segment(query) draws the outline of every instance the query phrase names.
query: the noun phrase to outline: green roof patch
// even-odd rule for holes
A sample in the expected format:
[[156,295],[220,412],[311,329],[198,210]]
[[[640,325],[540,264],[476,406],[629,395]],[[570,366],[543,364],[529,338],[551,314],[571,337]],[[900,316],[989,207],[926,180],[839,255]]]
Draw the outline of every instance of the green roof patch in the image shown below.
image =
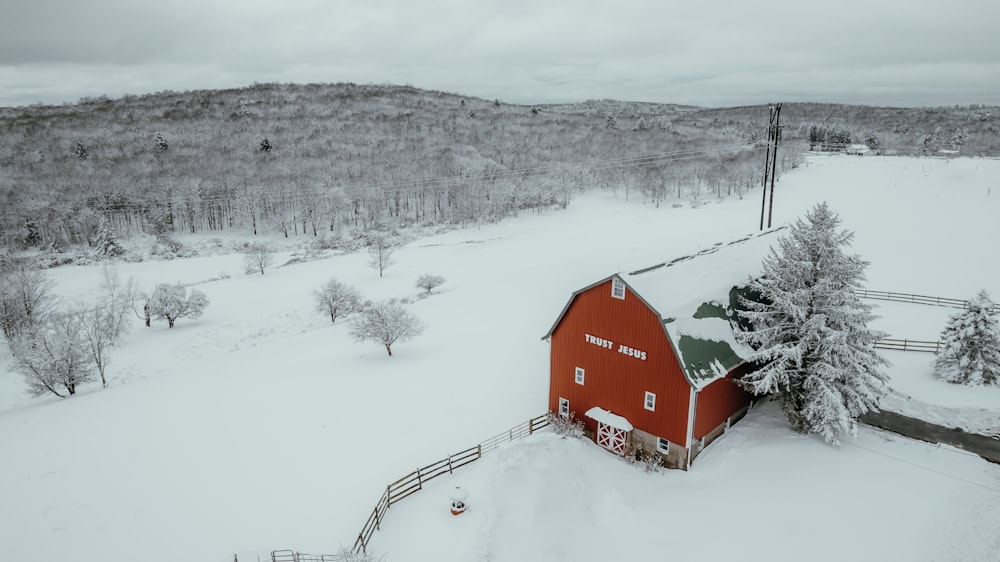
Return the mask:
[[714,302],[702,303],[692,317],[696,319],[709,318],[717,318],[728,319],[729,317],[726,310],[720,304]]
[[718,378],[743,361],[733,350],[727,342],[704,340],[685,335],[682,335],[676,345],[681,353],[683,366],[689,378],[693,381]]

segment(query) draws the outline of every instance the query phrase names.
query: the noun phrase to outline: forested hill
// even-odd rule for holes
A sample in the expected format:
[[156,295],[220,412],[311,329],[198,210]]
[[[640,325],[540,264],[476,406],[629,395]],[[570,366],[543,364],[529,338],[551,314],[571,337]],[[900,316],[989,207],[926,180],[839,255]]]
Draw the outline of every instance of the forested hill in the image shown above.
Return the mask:
[[[248,88],[89,99],[71,105],[0,108],[0,244],[11,250],[93,244],[99,229],[111,229],[119,236],[240,229],[326,237],[415,224],[465,224],[497,220],[537,206],[566,204],[574,191],[593,188],[618,189],[656,203],[677,198],[696,199],[741,194],[755,186],[761,176],[768,110],[763,106],[717,109],[604,100],[572,104],[525,106],[403,86],[338,84],[256,84]],[[995,108],[896,109],[812,104],[785,104],[780,117],[784,126],[779,166],[794,166],[818,130],[838,143],[872,141],[889,151],[934,153],[941,148],[960,148],[962,154],[996,153]]]

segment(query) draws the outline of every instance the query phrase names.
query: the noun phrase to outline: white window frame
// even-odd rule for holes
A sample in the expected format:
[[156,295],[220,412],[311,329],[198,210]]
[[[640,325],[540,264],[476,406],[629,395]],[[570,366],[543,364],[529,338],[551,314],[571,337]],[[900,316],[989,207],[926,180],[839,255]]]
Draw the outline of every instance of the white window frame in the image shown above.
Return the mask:
[[644,401],[644,409],[651,411],[655,411],[655,407],[656,397],[655,393],[650,392],[646,390]]
[[585,370],[579,367],[575,367],[575,382],[581,386],[585,384]]
[[561,397],[559,399],[559,408],[558,412],[559,416],[564,418],[568,418],[570,413],[570,409],[569,400]]
[[617,299],[624,300],[626,293],[626,287],[624,281],[617,277],[612,278],[612,297]]
[[669,440],[660,437],[657,438],[657,443],[656,447],[657,451],[663,454],[669,454],[669,448],[670,444]]

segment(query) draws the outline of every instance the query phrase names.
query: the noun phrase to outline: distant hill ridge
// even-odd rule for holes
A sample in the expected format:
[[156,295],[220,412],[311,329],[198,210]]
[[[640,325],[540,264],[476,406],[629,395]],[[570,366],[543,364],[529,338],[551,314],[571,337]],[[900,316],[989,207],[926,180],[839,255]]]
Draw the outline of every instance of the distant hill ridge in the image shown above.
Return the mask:
[[[472,224],[493,221],[541,206],[567,205],[574,191],[611,188],[656,204],[745,194],[758,184],[768,113],[766,106],[707,108],[658,103],[591,100],[568,104],[522,105],[396,85],[318,84],[256,84],[244,88],[128,95],[118,99],[86,98],[75,104],[0,108],[0,245],[13,249],[94,245],[103,220],[117,236],[238,229],[281,232],[288,236],[332,237],[411,224]],[[997,109],[977,106],[909,109],[786,102],[782,111],[783,136],[779,168],[796,166],[816,126],[856,142],[874,137],[884,152],[932,155],[942,148],[957,148],[962,155],[1000,155],[995,126]]]

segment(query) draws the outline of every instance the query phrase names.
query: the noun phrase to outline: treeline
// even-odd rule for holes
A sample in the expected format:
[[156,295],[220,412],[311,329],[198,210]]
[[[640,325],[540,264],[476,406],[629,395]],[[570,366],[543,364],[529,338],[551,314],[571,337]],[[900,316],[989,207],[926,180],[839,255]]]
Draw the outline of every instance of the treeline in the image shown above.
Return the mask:
[[[88,99],[75,104],[0,109],[0,245],[10,249],[97,244],[110,228],[116,237],[239,229],[254,233],[279,231],[287,236],[337,236],[346,231],[424,224],[465,225],[499,220],[529,209],[568,203],[574,191],[610,188],[657,203],[670,198],[702,198],[744,194],[760,181],[766,106],[711,110],[664,104],[594,101],[563,105],[523,106],[401,86],[338,84],[258,84],[247,88]],[[779,167],[794,167],[806,145],[794,127],[787,127]]]

